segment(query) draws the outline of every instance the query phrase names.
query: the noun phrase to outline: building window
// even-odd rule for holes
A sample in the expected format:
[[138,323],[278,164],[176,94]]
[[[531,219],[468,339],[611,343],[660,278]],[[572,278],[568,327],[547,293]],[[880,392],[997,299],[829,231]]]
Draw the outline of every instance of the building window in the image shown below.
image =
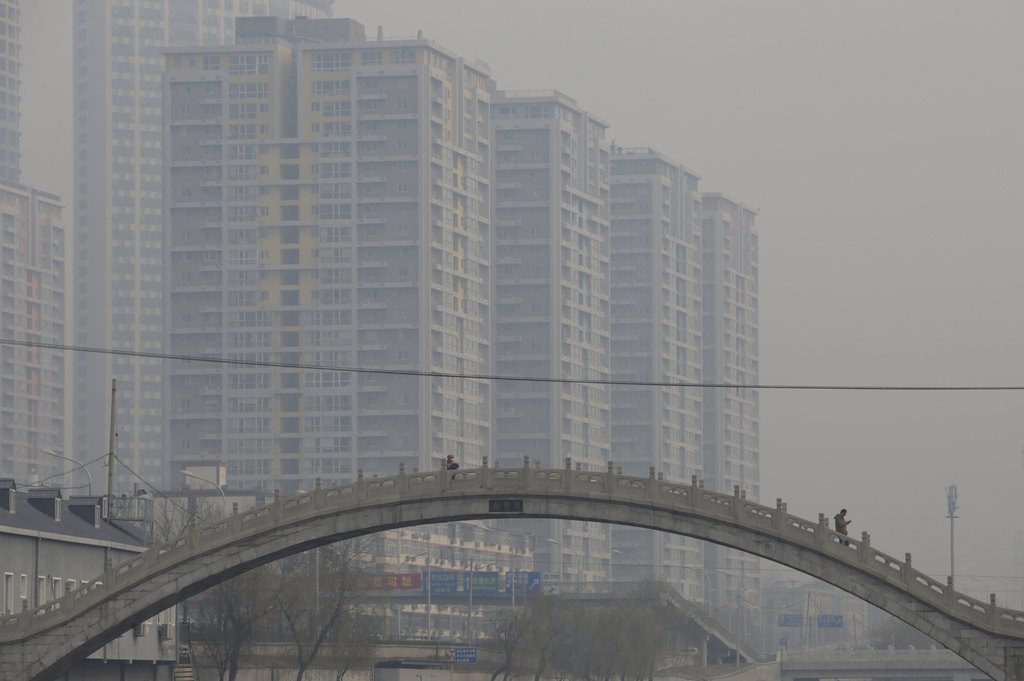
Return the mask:
[[313,54],[313,72],[336,72],[351,67],[351,55],[346,52],[317,52]]
[[265,54],[240,54],[229,56],[229,73],[233,75],[244,75],[265,74],[269,72],[269,55]]
[[391,62],[394,64],[410,64],[416,62],[416,53],[415,49],[403,48],[401,49],[393,49],[391,52]]

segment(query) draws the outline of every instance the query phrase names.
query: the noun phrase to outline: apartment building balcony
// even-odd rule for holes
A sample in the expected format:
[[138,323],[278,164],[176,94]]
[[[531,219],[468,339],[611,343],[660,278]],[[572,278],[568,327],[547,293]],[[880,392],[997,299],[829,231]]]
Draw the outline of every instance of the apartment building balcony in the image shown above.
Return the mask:
[[223,116],[213,116],[202,118],[189,118],[175,117],[170,120],[169,125],[172,127],[205,126],[221,125],[223,122]]
[[498,170],[542,170],[550,168],[550,164],[544,161],[539,161],[523,162],[517,161],[513,162],[509,161],[495,161],[495,168]]

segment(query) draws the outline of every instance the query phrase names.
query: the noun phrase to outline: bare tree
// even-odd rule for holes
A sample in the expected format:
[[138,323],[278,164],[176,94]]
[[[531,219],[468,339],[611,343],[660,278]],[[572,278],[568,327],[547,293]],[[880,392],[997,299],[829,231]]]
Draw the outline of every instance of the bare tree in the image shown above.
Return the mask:
[[334,629],[333,641],[325,657],[330,667],[335,671],[335,681],[343,681],[344,676],[351,670],[370,666],[373,660],[379,635],[379,617],[362,610],[357,611],[349,609],[343,614]]
[[523,643],[528,658],[534,661],[534,681],[539,681],[543,677],[549,675],[557,652],[563,650],[572,634],[576,609],[556,596],[545,595],[534,598],[524,609],[523,633],[524,637]]
[[526,645],[529,617],[519,612],[501,610],[491,621],[492,639],[499,647],[502,653],[502,661],[497,669],[492,673],[490,681],[496,681],[500,675],[505,681],[509,681],[513,673],[518,671],[516,662],[521,658],[522,652]]
[[281,583],[272,566],[262,566],[249,571],[209,589],[191,601],[192,616],[191,629],[192,640],[200,653],[212,662],[218,673],[219,681],[236,681],[240,659],[251,646],[254,635],[261,626],[265,626],[266,615],[276,606],[279,597],[276,591]]
[[[553,596],[536,600],[529,609],[523,635],[526,644],[519,646],[520,652],[517,656],[534,660],[534,681],[539,681],[542,676],[581,679],[585,681],[639,681],[652,678],[657,659],[666,651],[672,627],[665,608],[654,599],[639,597],[614,607],[596,607],[567,603]],[[506,672],[500,668],[490,681],[497,681],[498,674]]]
[[363,563],[360,557],[364,552],[364,540],[350,540],[301,554],[285,561],[285,587],[279,602],[279,608],[286,632],[295,648],[296,681],[301,681],[314,661],[326,647],[338,648],[339,631],[347,631],[345,625],[360,622],[363,589],[358,578]]

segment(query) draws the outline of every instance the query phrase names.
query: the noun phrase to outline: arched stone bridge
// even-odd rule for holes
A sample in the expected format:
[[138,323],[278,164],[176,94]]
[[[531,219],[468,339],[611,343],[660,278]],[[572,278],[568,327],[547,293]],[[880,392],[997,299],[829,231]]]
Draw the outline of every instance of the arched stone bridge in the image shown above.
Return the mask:
[[338,487],[320,488],[209,524],[193,527],[175,542],[151,549],[103,574],[101,587],[94,582],[40,608],[0,618],[0,681],[50,681],[76,662],[139,623],[196,593],[256,566],[321,545],[397,527],[503,516],[571,519],[641,527],[684,535],[739,549],[785,565],[828,582],[884,610],[933,638],[997,681],[1024,681],[1024,614],[966,596],[912,568],[909,554],[902,561],[873,548],[866,533],[843,544],[822,515],[814,522],[791,515],[780,499],[774,508],[746,500],[738,491],[731,495],[710,492],[694,479],[690,484],[617,474],[610,464],[607,472],[582,471],[567,461],[564,469],[516,468],[483,467],[471,470],[404,473],[386,478],[360,479]]

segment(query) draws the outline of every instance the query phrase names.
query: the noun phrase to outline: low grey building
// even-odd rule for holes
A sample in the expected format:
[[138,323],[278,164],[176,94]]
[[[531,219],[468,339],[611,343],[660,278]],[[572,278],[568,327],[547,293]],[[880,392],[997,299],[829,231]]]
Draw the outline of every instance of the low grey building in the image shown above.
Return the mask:
[[[105,519],[101,497],[63,497],[60,489],[33,487],[21,492],[12,479],[0,479],[0,612],[7,614],[42,605],[78,588],[100,580],[107,566],[117,564],[146,549],[144,538],[131,524]],[[172,678],[178,650],[175,623],[175,609],[170,609],[137,626],[111,642],[74,667],[68,678],[74,679],[131,681],[136,679],[154,681]]]

